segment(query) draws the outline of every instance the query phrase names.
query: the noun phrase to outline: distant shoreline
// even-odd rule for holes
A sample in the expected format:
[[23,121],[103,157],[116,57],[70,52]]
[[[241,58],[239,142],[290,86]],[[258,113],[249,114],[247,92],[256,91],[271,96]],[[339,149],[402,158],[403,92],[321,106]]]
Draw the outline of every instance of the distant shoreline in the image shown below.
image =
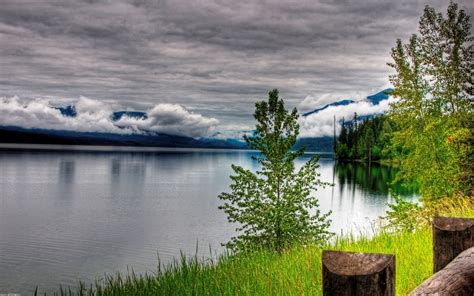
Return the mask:
[[[350,162],[355,162],[359,163],[368,164],[374,163],[383,165],[388,166],[396,166],[397,164],[396,160],[384,159],[371,160],[370,162],[366,160],[361,159],[347,158],[339,158],[335,156],[335,160],[337,161],[349,163]],[[331,154],[335,155],[334,153]]]
[[80,145],[58,144],[36,144],[14,143],[0,143],[0,151],[11,150],[30,150],[53,151],[79,151],[102,152],[250,152],[254,150],[242,149],[211,148],[193,148],[171,147],[152,147],[112,145]]
[[[256,150],[244,149],[213,148],[196,148],[162,147],[140,147],[134,146],[90,145],[74,145],[52,144],[36,144],[14,143],[0,143],[0,151],[69,151],[92,152],[148,152],[152,153],[155,152],[176,153],[199,152],[216,152],[221,153],[244,152],[257,152]],[[317,152],[309,151],[304,154],[333,155],[333,152]]]

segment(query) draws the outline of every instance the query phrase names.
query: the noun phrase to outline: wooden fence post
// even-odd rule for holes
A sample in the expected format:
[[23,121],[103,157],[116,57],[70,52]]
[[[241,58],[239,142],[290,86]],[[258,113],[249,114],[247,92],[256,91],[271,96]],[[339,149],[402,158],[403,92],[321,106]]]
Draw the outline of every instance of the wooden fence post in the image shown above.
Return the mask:
[[442,269],[464,250],[474,246],[474,219],[466,218],[457,218],[435,217],[432,224],[433,230],[433,268],[435,273]]
[[395,256],[387,254],[374,254],[330,251],[324,250],[322,256],[323,282],[323,295],[328,296],[347,295],[370,296],[391,296],[395,295]]

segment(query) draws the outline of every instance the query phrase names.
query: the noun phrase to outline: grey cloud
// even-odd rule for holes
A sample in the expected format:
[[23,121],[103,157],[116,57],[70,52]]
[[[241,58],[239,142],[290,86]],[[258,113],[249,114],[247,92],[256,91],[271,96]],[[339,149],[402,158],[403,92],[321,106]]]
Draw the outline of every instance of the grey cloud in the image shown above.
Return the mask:
[[[379,91],[387,86],[390,69],[385,65],[390,59],[389,52],[397,37],[406,39],[415,30],[424,5],[428,4],[444,12],[448,4],[446,0],[424,1],[403,0],[399,1],[361,0],[357,1],[249,1],[187,1],[183,0],[89,1],[42,0],[35,1],[3,0],[0,5],[0,96],[67,98],[87,97],[147,108],[160,103],[179,104],[230,125],[249,124],[256,99],[264,99],[268,90],[278,88],[290,107],[296,106],[308,96],[316,98],[329,93],[341,98],[360,92],[367,93]],[[473,15],[474,6],[470,0],[462,0],[460,5]]]

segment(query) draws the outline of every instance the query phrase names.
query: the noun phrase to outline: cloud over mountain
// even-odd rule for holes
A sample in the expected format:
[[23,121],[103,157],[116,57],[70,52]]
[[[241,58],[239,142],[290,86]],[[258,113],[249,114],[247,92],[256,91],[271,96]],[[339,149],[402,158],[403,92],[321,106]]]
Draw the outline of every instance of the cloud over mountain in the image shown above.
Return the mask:
[[[244,134],[251,135],[253,127],[253,121],[245,124],[222,124],[212,115],[206,116],[189,110],[183,106],[178,104],[161,103],[138,111],[120,109],[120,104],[81,97],[75,101],[67,100],[61,101],[41,98],[33,99],[22,99],[16,97],[0,98],[0,126],[15,126],[25,128],[30,128],[74,131],[81,132],[101,132],[125,134],[153,132],[197,138],[202,137],[220,139],[241,139]],[[386,112],[389,108],[389,104],[395,100],[389,94],[392,89],[387,89],[373,95],[362,98],[351,100],[347,99],[334,102],[327,95],[320,99],[306,99],[300,104],[306,107],[300,109],[300,116],[299,120],[301,137],[315,137],[332,136],[334,131],[334,116],[336,116],[336,132],[340,131],[342,119],[351,120],[356,112],[360,116],[379,114]],[[320,104],[324,102],[332,102],[328,104]],[[219,113],[216,109],[215,114]]]
[[24,100],[17,97],[4,98],[0,99],[0,126],[14,126],[26,128],[31,128],[88,132],[135,133],[154,132],[192,137],[202,137],[209,136],[215,129],[219,122],[217,119],[208,117],[191,112],[181,105],[175,104],[159,104],[146,111],[147,116],[142,118],[133,117],[126,114],[122,116],[117,120],[113,119],[114,110],[112,105],[104,102],[83,97],[74,102],[75,116],[66,116],[47,99]]
[[146,112],[147,118],[140,118],[124,116],[117,121],[115,125],[129,127],[139,130],[144,130],[176,135],[181,135],[195,137],[209,136],[210,132],[219,124],[218,119],[205,117],[200,114],[191,113],[181,105],[175,104],[159,104]]
[[397,99],[390,97],[388,99],[382,100],[378,104],[374,104],[371,100],[362,99],[346,105],[330,106],[318,112],[310,114],[307,116],[300,116],[299,120],[300,128],[300,135],[303,137],[314,137],[333,136],[334,132],[334,117],[336,117],[336,135],[341,130],[342,120],[352,120],[355,112],[359,116],[374,115],[383,113],[389,110],[389,105]]

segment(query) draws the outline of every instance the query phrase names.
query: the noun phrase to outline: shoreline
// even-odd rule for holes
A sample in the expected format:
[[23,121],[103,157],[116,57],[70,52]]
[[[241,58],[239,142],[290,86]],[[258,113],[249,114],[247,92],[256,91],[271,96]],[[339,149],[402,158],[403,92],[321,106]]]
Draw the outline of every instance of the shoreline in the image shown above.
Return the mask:
[[[257,150],[245,149],[214,148],[186,147],[154,147],[146,146],[100,145],[75,145],[53,144],[36,144],[14,143],[0,143],[0,152],[3,151],[60,151],[97,152],[135,152],[152,153],[156,152],[173,153],[189,153],[196,152],[213,153],[215,152],[220,153],[249,152],[259,153]],[[305,154],[334,155],[334,152],[314,151],[306,151]]]
[[387,166],[397,166],[397,161],[393,160],[383,160],[385,159],[377,160],[373,160],[369,162],[365,160],[361,159],[342,158],[340,158],[334,157],[335,161],[348,162],[354,162],[366,164],[374,163]]

